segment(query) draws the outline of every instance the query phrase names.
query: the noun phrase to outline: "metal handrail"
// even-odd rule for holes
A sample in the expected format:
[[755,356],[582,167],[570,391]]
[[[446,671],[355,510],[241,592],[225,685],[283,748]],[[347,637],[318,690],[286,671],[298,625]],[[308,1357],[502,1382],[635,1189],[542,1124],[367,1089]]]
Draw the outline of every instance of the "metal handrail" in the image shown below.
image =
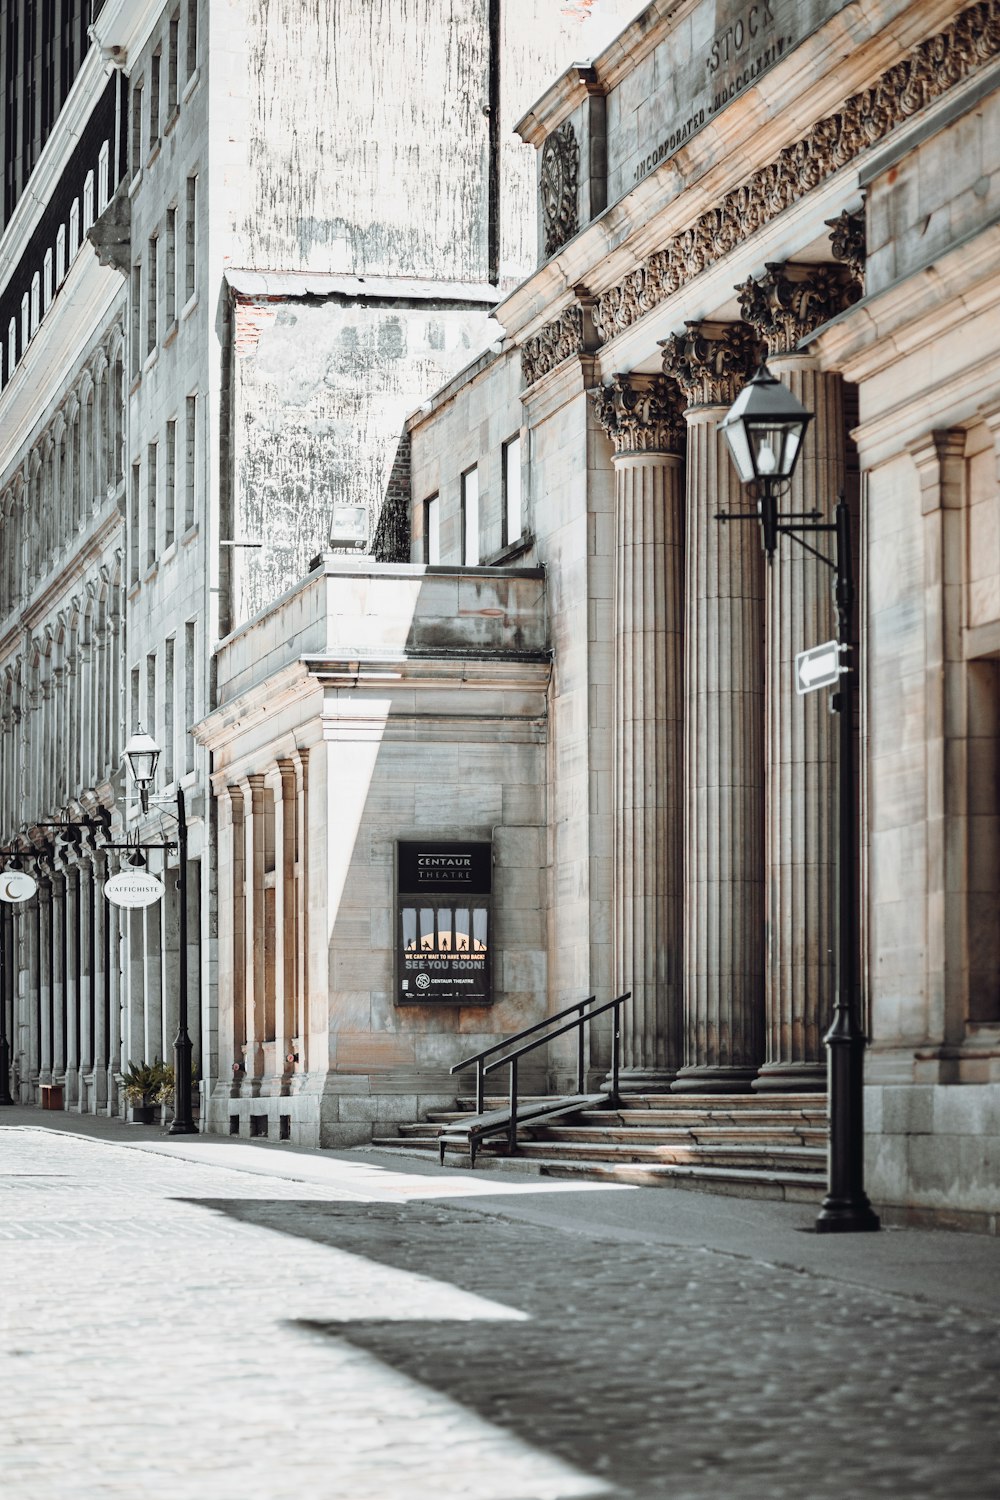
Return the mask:
[[495,1060],[483,1068],[483,1075],[505,1065],[510,1067],[509,1092],[508,1155],[515,1155],[518,1105],[518,1062],[521,1057],[561,1035],[579,1027],[580,1035],[578,1073],[578,1093],[583,1093],[582,1061],[584,1024],[609,1010],[614,1010],[612,1041],[612,1065],[609,1101],[616,1105],[619,1101],[620,1041],[621,1036],[620,1009],[632,992],[625,993],[549,1033]]
[[[451,1075],[475,1062],[477,1068],[476,1085],[476,1114],[484,1112],[484,1081],[485,1071],[483,1065],[485,1058],[560,1020],[574,1012],[578,1012],[580,1025],[585,1015],[585,1008],[596,999],[596,995],[592,995],[514,1034],[453,1065],[450,1069]],[[583,1065],[584,1061],[583,1033],[581,1024],[578,1052],[578,1086],[582,1092]]]

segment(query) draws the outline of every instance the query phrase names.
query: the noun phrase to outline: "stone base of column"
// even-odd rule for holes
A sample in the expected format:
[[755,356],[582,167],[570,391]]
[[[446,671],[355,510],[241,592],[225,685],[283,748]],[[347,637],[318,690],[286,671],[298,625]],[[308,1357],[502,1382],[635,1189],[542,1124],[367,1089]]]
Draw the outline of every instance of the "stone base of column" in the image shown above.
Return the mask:
[[824,1063],[779,1063],[763,1065],[751,1088],[756,1092],[824,1092],[827,1087],[827,1071]]
[[681,1069],[671,1087],[671,1092],[708,1094],[747,1093],[751,1091],[757,1072],[755,1068],[734,1067],[690,1066]]
[[[669,1094],[677,1076],[676,1070],[645,1069],[634,1068],[619,1070],[619,1092],[623,1094]],[[608,1091],[611,1086],[610,1074],[600,1085],[602,1091]]]

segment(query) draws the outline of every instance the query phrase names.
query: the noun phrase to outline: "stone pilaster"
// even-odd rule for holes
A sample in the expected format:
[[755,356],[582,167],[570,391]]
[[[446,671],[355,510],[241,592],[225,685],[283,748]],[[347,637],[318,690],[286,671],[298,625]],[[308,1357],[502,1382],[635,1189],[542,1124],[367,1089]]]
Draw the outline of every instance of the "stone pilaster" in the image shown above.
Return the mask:
[[243,894],[245,961],[244,973],[246,1004],[245,1082],[255,1098],[259,1093],[264,1070],[263,1042],[267,1040],[266,1007],[266,950],[264,941],[266,802],[265,778],[258,773],[243,779],[240,784],[244,799],[244,867]]
[[712,1093],[749,1090],[762,1056],[763,1004],[763,561],[756,527],[716,521],[719,510],[744,510],[746,502],[717,426],[753,368],[758,343],[746,325],[696,324],[665,343],[664,370],[679,382],[687,398],[685,645],[685,718],[684,1065],[673,1085],[674,1090]]
[[[836,718],[830,714],[827,693],[796,694],[793,659],[798,652],[835,635],[831,571],[790,538],[783,540],[773,565],[766,569],[766,669],[765,673],[767,926],[765,997],[766,1053],[754,1090],[825,1088],[826,1062],[822,1038],[832,1016],[835,982],[836,824]],[[800,342],[858,297],[855,273],[840,265],[768,265],[764,277],[739,289],[743,313],[767,342],[770,369],[814,415],[793,480],[780,509],[791,512],[819,511],[828,520],[845,482],[845,425],[841,376],[820,371],[808,354],[795,352]],[[832,557],[832,538],[806,538]]]
[[632,1092],[666,1090],[682,1061],[683,825],[682,814],[683,734],[683,458],[685,429],[677,385],[663,377],[621,376],[595,394],[596,416],[615,445],[616,513],[614,772],[614,879],[613,912],[615,993],[632,992],[623,1014],[622,1088]]
[[296,1072],[296,989],[298,941],[296,923],[295,855],[296,833],[296,769],[290,759],[279,759],[271,779],[274,801],[275,912],[275,1034],[279,1071],[282,1077],[282,1092],[287,1093],[292,1075]]

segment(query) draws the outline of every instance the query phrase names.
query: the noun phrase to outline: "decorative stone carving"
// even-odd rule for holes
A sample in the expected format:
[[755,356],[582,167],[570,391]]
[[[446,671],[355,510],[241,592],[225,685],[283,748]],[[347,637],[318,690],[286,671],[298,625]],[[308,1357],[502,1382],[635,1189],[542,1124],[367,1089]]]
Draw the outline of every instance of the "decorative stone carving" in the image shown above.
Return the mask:
[[759,279],[749,278],[747,282],[736,288],[743,317],[767,343],[769,357],[793,352],[802,339],[857,300],[860,293],[857,281],[847,267],[816,264],[769,263],[765,269],[765,275]]
[[583,352],[584,346],[583,313],[579,306],[572,306],[565,309],[536,335],[525,342],[521,350],[522,372],[525,385],[529,386],[566,359]]
[[591,392],[597,420],[614,444],[616,454],[631,452],[662,452],[683,455],[686,435],[683,405],[677,385],[663,376],[619,375],[609,383]]
[[542,148],[540,171],[540,191],[545,253],[546,257],[554,255],[579,229],[578,207],[579,147],[573,126],[567,121],[548,136]]
[[758,360],[761,341],[746,323],[725,324],[689,322],[684,333],[678,333],[661,342],[664,373],[676,381],[687,398],[689,407],[712,405],[731,405]]
[[863,293],[866,253],[866,228],[864,212],[852,213],[846,210],[836,218],[825,222],[831,231],[830,237],[832,252],[835,260],[842,263],[848,268],[856,283],[858,297]]
[[124,275],[128,275],[131,267],[131,201],[128,190],[128,179],[124,178],[107,206],[85,235],[93,246],[100,263],[118,271]]
[[904,61],[883,73],[874,85],[848,99],[841,110],[819,121],[804,138],[785,148],[773,162],[753,173],[743,184],[725,194],[720,203],[597,297],[593,320],[601,343],[608,341],[809,192],[816,185],[883,138],[896,125],[929,104],[1000,52],[1000,0],[986,0],[963,11],[947,29],[920,44]]

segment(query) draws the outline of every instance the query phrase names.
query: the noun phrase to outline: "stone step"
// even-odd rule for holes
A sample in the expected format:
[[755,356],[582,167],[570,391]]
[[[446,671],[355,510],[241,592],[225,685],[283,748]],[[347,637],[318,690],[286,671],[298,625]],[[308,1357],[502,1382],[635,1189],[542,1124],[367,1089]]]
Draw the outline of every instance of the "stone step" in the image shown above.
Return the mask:
[[607,1124],[644,1128],[665,1127],[669,1128],[708,1124],[721,1127],[730,1126],[734,1128],[827,1128],[827,1109],[786,1111],[764,1110],[731,1111],[707,1109],[676,1110],[605,1110],[581,1111],[578,1118],[581,1123],[598,1125]]
[[[657,1145],[602,1143],[581,1143],[547,1140],[533,1141],[519,1140],[517,1157],[527,1159],[537,1155],[553,1160],[584,1160],[590,1162],[634,1162],[743,1169],[793,1172],[822,1170],[826,1159],[826,1151],[809,1147],[788,1146],[769,1150],[763,1147],[712,1147],[687,1144]],[[485,1141],[479,1150],[483,1154],[503,1152],[506,1148]]]
[[773,1127],[703,1124],[681,1127],[654,1127],[605,1125],[583,1125],[574,1120],[571,1124],[527,1126],[525,1131],[534,1139],[671,1145],[675,1143],[713,1144],[726,1143],[785,1146],[805,1145],[824,1150],[828,1137],[827,1127],[792,1126]]
[[[700,1114],[705,1111],[733,1113],[760,1112],[784,1114],[805,1112],[825,1116],[827,1105],[826,1095],[821,1092],[799,1092],[784,1094],[661,1094],[636,1095],[621,1094],[621,1109],[628,1112],[639,1111],[694,1112]],[[485,1097],[485,1109],[507,1108],[508,1100],[506,1095],[495,1094]],[[475,1108],[475,1096],[465,1095],[457,1099],[458,1112],[466,1112]],[[526,1096],[521,1102],[535,1102],[544,1096]]]

